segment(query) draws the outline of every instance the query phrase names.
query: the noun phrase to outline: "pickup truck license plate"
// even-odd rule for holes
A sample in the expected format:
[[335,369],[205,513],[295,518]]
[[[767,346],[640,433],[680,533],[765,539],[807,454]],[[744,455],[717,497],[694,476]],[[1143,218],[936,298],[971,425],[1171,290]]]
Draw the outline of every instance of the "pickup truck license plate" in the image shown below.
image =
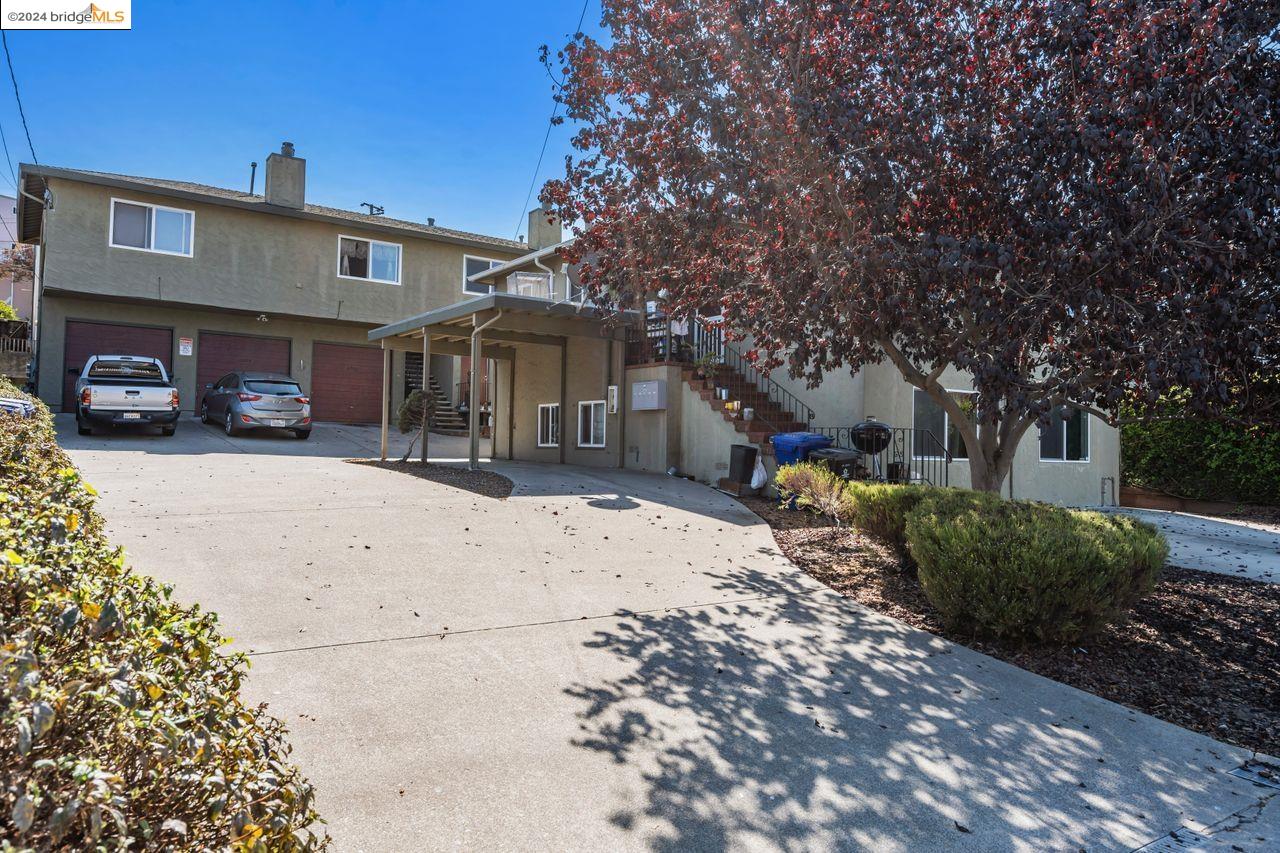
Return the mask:
[[136,412],[126,412],[121,416],[125,419],[141,419],[141,414]]
[[287,424],[287,420],[283,419],[272,419],[269,424],[274,427],[282,427]]

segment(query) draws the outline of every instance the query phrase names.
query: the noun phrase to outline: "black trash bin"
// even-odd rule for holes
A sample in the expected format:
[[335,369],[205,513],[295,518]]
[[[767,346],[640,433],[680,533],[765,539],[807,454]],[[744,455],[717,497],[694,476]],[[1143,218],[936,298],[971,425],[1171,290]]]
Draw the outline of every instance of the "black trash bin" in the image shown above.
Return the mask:
[[749,485],[754,471],[758,451],[756,447],[751,445],[736,444],[731,446],[731,454],[729,476],[729,480],[735,483]]
[[859,451],[847,448],[832,447],[817,449],[810,451],[808,457],[809,462],[823,465],[844,479],[853,479],[862,455]]

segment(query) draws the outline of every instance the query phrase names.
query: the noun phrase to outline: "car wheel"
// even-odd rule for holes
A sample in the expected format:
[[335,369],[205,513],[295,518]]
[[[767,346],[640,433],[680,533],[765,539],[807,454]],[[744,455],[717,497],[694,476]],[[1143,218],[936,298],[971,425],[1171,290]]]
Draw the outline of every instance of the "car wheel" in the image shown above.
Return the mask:
[[209,424],[210,422],[208,407],[207,402],[202,402],[200,417],[201,424]]
[[77,430],[79,435],[84,436],[88,436],[93,434],[93,430],[92,426],[87,424],[77,417]]
[[163,425],[161,428],[161,434],[166,437],[175,435],[176,429],[176,425]]
[[294,433],[295,437],[300,440],[306,440],[310,438],[311,432],[310,430],[295,430]]
[[238,433],[234,423],[234,417],[232,412],[229,408],[226,413],[224,426],[225,432],[228,436],[234,436]]

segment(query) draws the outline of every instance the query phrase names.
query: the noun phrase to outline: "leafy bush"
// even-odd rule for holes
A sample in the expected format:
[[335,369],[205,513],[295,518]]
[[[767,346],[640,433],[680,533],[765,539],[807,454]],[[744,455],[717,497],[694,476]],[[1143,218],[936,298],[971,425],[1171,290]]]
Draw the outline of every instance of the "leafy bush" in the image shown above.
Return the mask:
[[19,319],[18,315],[13,306],[6,302],[0,302],[0,321],[14,321]]
[[1123,480],[1125,484],[1153,489],[1189,499],[1231,501],[1280,505],[1280,429],[1220,422],[1189,416],[1184,419],[1128,423],[1121,428]]
[[908,484],[893,484],[857,481],[851,481],[846,484],[843,514],[846,520],[861,531],[891,543],[901,549],[906,548],[905,523],[907,515],[924,497],[942,490],[936,487]]
[[[127,568],[123,553],[106,541],[92,490],[56,443],[49,412],[41,404],[34,419],[0,414],[0,740],[0,837],[18,849],[228,848],[253,851],[318,849],[328,842],[312,832],[317,820],[311,787],[287,761],[284,726],[261,708],[247,707],[238,695],[249,664],[243,655],[222,653],[216,614],[171,602],[170,589]],[[0,395],[18,396],[14,386],[0,382]]]
[[845,482],[826,466],[805,462],[780,466],[775,477],[775,484],[783,498],[789,501],[793,500],[796,506],[808,508],[839,523],[847,520],[843,515]]
[[1167,556],[1167,546],[1156,529],[1126,516],[1063,509],[1045,504],[1007,501],[991,495],[968,492],[944,492],[928,496],[907,516],[905,534],[923,590],[951,628],[964,632],[1022,642],[1069,643],[1093,634],[1117,618],[1152,588]]

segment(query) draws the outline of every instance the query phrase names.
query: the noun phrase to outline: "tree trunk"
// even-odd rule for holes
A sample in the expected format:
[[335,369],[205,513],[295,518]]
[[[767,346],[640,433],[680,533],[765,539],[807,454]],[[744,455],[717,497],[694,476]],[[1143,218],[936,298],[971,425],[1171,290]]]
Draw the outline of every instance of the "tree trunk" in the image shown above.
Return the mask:
[[426,425],[425,418],[421,425],[411,440],[400,461],[402,463],[407,463],[412,453],[413,449],[422,435]]

